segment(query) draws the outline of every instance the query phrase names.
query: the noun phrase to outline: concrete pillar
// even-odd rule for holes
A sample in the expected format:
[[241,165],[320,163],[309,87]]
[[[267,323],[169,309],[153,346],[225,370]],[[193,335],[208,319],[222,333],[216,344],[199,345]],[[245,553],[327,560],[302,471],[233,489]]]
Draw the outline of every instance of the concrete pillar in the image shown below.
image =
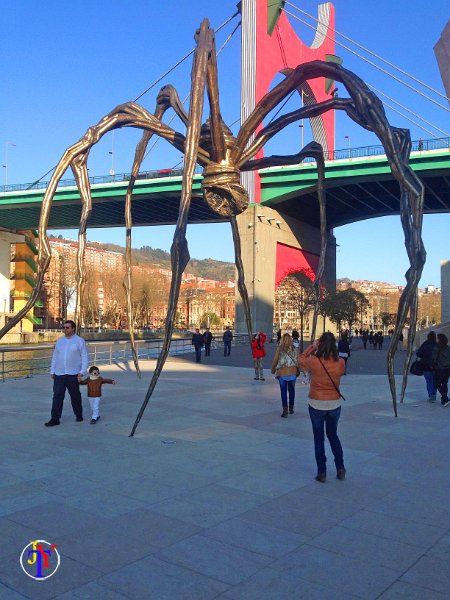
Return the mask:
[[[273,329],[275,281],[277,249],[277,243],[281,243],[291,247],[318,255],[320,254],[320,233],[318,229],[268,207],[259,205],[252,205],[245,212],[238,216],[237,220],[242,244],[242,257],[245,274],[245,281],[250,298],[253,329],[254,333],[259,330],[271,333]],[[330,233],[328,243],[325,271],[323,283],[328,290],[334,290],[336,279],[336,245],[334,236]],[[235,330],[242,333],[246,332],[246,328],[242,305],[238,290],[236,290],[236,315]]]

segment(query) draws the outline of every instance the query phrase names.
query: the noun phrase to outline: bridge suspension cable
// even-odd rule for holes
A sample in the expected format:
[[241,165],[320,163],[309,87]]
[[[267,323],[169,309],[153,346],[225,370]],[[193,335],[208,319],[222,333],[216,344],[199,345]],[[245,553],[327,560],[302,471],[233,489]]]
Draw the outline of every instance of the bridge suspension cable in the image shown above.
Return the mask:
[[[216,53],[216,59],[218,57],[232,38],[241,25],[241,21],[240,21],[233,30],[228,36],[220,48]],[[145,160],[159,142],[160,142],[161,138],[157,137],[153,143],[144,156],[143,160]],[[189,98],[190,93],[188,93],[182,102],[183,107]],[[174,113],[167,123],[169,125],[172,123],[176,116]],[[220,28],[221,28],[233,18],[237,13],[235,15],[226,21]],[[172,168],[175,168],[184,161],[180,161],[180,162]]]
[[[414,116],[418,118],[441,133],[446,137],[450,137],[450,135],[438,127],[434,125],[413,111],[403,105],[397,101],[374,86],[368,83],[368,86],[380,95],[386,98],[392,102],[399,106]],[[390,108],[405,118],[409,120],[415,124],[420,128],[431,134],[429,135],[436,136],[428,130],[418,123],[414,121],[400,111],[390,106],[387,102],[383,102]]]
[[[382,62],[393,68],[431,91],[446,100],[450,101],[450,98],[443,94],[426,83],[405,71],[393,63],[384,58],[342,33],[330,27],[329,29],[340,36]],[[288,1],[286,0],[286,4],[287,4],[305,15],[319,23],[319,20],[312,15]]]
[[[162,80],[184,62],[187,58],[193,54],[194,48],[178,61],[175,64],[156,80],[144,91],[133,100],[136,102],[157,85]],[[30,185],[28,189],[32,189],[37,184],[45,177],[54,171],[57,165],[55,165],[44,174]],[[215,31],[217,33],[222,29],[240,13],[238,9],[234,14],[223,22]],[[217,57],[242,23],[240,21],[238,24],[222,46],[217,54]],[[149,153],[153,149],[154,145],[149,149]],[[147,152],[144,158],[145,159],[148,154]],[[183,103],[184,104],[186,102],[187,98]],[[173,120],[174,116],[170,122]]]
[[[385,69],[337,40],[335,40],[337,45],[338,45],[345,49],[352,54],[363,60],[369,64],[405,86],[444,110],[450,113],[450,109],[435,100],[429,96]],[[285,12],[294,19],[302,23],[308,27],[314,30],[317,28],[303,19],[285,9]],[[296,7],[289,2],[286,3],[297,9]],[[323,35],[331,39],[331,37],[325,33]],[[426,129],[419,125],[424,131],[428,131]],[[311,16],[315,21],[319,22],[318,20]],[[435,129],[439,129],[437,127],[433,126]],[[418,118],[423,119],[419,115]],[[341,35],[338,31],[338,35]],[[408,117],[404,116],[409,120]]]
[[[181,64],[190,56],[194,53],[195,48],[194,48],[189,52],[176,63],[156,80],[133,101],[135,102],[141,98],[153,88]],[[219,26],[215,31],[216,33],[219,31],[238,15],[241,14],[237,11]]]

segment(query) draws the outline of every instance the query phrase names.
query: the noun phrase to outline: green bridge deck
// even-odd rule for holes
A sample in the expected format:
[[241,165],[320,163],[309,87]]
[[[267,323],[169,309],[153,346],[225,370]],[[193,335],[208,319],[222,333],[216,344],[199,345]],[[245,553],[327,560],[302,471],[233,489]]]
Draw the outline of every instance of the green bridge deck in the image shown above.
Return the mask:
[[[326,161],[327,220],[330,228],[365,219],[399,213],[399,186],[390,171],[386,157],[384,155]],[[285,214],[316,226],[320,223],[316,191],[317,174],[314,162],[296,166],[280,167],[261,170],[262,204],[270,206]],[[172,175],[137,179],[135,186],[132,205],[133,222],[135,226],[172,224],[176,222],[178,214],[182,178],[180,174]],[[423,181],[425,189],[424,213],[450,212],[450,148],[411,153],[410,165]],[[45,189],[28,189],[0,193],[0,227],[9,230],[37,228],[39,220],[41,205]],[[106,177],[104,182],[92,184],[93,210],[88,227],[103,227],[124,226],[124,203],[128,182],[125,176],[119,181]],[[56,229],[78,228],[81,211],[80,197],[77,188],[73,186],[57,188],[49,220],[49,227]],[[194,176],[192,204],[189,215],[189,223],[223,222],[203,201],[201,189],[201,175]]]

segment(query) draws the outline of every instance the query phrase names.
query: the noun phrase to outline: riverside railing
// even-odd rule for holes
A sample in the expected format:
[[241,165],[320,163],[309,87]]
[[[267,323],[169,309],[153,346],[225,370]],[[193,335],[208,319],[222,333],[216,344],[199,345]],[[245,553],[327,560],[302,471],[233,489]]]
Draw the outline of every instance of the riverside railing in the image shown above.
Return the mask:
[[[54,346],[53,344],[41,344],[39,345],[29,345],[0,347],[0,364],[1,372],[0,376],[1,382],[10,379],[30,377],[36,374],[49,373]],[[131,345],[129,341],[122,340],[120,341],[109,341],[87,342],[90,365],[111,365],[132,362],[132,356]],[[162,348],[163,340],[159,339],[137,340],[136,345],[137,353],[140,360],[156,359],[159,355]],[[173,338],[168,355],[175,356],[194,352],[190,338]],[[244,334],[234,334],[233,345],[242,345],[247,343],[248,336]],[[221,337],[212,343],[212,349],[224,347]]]
[[[325,153],[325,160],[329,161],[361,158],[375,156],[380,156],[385,154],[385,148],[381,145],[373,145],[350,148],[339,149]],[[443,137],[424,140],[421,139],[413,141],[411,146],[412,152],[417,152],[450,149],[450,137]],[[49,181],[36,181],[32,183],[18,184],[9,184],[6,186],[0,186],[0,193],[44,189],[48,187]],[[182,176],[183,172],[183,168],[175,168],[152,171],[140,172],[137,179],[153,179],[177,176]],[[89,177],[89,180],[92,185],[98,184],[117,183],[130,181],[130,173],[110,175]],[[59,180],[58,187],[74,187],[76,183],[74,179]],[[199,175],[202,171],[202,167],[196,166],[195,173]],[[314,162],[313,158],[305,158],[303,162]]]

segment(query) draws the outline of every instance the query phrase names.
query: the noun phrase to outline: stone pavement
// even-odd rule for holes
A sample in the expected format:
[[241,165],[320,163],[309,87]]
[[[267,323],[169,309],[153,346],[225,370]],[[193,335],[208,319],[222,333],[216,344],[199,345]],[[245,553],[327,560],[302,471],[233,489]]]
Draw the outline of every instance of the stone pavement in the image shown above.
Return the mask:
[[[104,386],[101,421],[90,426],[88,405],[85,400],[85,422],[76,424],[67,399],[60,427],[44,428],[50,409],[51,379],[45,375],[0,384],[2,425],[0,443],[0,600],[61,598],[65,599],[246,600],[339,600],[376,599],[441,600],[450,598],[450,470],[449,457],[450,409],[426,403],[424,378],[411,377],[405,403],[399,407],[399,418],[394,419],[385,376],[357,366],[369,358],[355,347],[347,378],[343,378],[342,391],[346,397],[340,427],[347,468],[347,481],[336,481],[331,460],[326,484],[314,482],[315,469],[311,428],[307,414],[305,386],[297,384],[296,414],[281,420],[278,383],[268,374],[265,382],[254,381],[245,348],[234,349],[227,365],[219,349],[197,366],[190,356],[169,360],[134,439],[127,437],[146,390],[154,361],[142,363],[144,374],[140,381],[127,364],[102,369],[104,376],[117,378],[117,386]],[[56,545],[62,559],[56,574],[43,581],[33,580],[22,571],[18,557],[31,540],[45,540]],[[384,350],[371,364],[383,363]]]

